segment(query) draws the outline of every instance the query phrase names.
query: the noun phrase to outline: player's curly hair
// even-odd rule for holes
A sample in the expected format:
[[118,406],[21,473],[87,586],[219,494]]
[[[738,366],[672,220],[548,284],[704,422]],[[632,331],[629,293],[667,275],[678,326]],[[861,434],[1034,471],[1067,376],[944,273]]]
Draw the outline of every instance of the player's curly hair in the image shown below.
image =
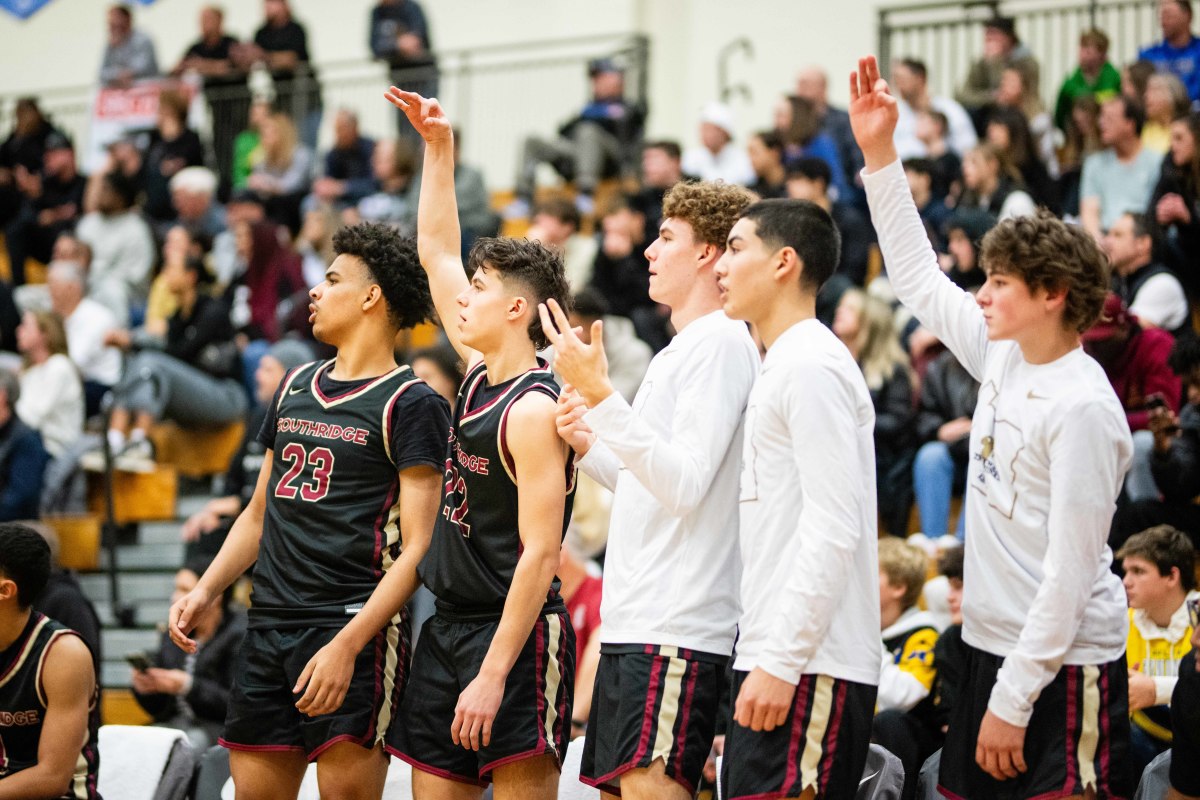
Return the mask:
[[677,183],[668,191],[663,200],[662,217],[677,219],[687,223],[691,226],[695,240],[724,248],[730,231],[742,214],[755,200],[754,195],[742,187],[719,182],[703,181]]
[[390,322],[398,329],[410,328],[431,317],[433,305],[427,277],[419,261],[415,239],[401,236],[394,228],[379,223],[362,223],[341,230],[334,234],[332,242],[335,254],[354,256],[361,260],[367,268],[373,280],[380,286],[387,308]]
[[480,237],[473,246],[468,257],[468,273],[473,274],[479,267],[484,266],[499,273],[506,285],[523,295],[530,304],[531,316],[528,328],[529,337],[537,349],[545,349],[550,343],[542,329],[537,305],[551,299],[555,299],[565,313],[571,313],[572,297],[561,254],[536,241],[507,237]]
[[1062,325],[1081,333],[1091,327],[1099,317],[1108,291],[1110,268],[1108,257],[1092,237],[1081,227],[1064,223],[1047,210],[1041,208],[1035,215],[1012,218],[1002,221],[983,237],[979,259],[985,272],[1016,276],[1024,280],[1030,290],[1066,290]]

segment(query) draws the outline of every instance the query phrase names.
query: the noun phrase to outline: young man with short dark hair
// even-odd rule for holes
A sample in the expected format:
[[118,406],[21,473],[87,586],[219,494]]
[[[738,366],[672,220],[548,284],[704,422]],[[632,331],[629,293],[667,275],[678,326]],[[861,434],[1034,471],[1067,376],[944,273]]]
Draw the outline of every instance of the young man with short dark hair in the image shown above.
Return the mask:
[[1107,260],[1088,233],[1043,213],[1003,221],[984,238],[980,258],[988,277],[975,298],[954,285],[941,270],[925,235],[892,141],[898,110],[872,56],[851,76],[852,124],[865,156],[864,184],[895,293],[982,384],[971,427],[962,636],[969,648],[967,675],[943,750],[938,788],[948,797],[1127,797],[1132,787],[1128,770],[1127,675],[1124,652],[1128,621],[1119,580],[1109,570],[1113,558],[1105,542],[1133,447],[1124,414],[1100,366],[1081,349],[1080,336],[1100,315],[1108,281]]
[[424,627],[413,662],[412,679],[389,741],[389,750],[414,766],[414,792],[418,797],[475,798],[490,781],[498,800],[554,800],[569,737],[574,674],[575,637],[556,575],[562,542],[573,507],[574,467],[568,448],[559,438],[554,423],[559,388],[537,350],[548,345],[536,308],[551,298],[569,307],[569,293],[561,257],[536,242],[511,238],[481,238],[473,247],[464,273],[454,185],[453,133],[439,102],[392,87],[386,98],[404,113],[426,143],[418,222],[418,249],[446,335],[468,367],[455,406],[444,475],[445,496],[429,553],[421,565],[420,577],[437,599],[437,611]]
[[0,526],[0,711],[0,798],[7,800],[58,800],[62,798],[101,800],[97,791],[98,755],[98,686],[90,650],[77,633],[31,609],[31,604],[45,587],[51,570],[51,548],[39,533],[24,525],[3,522]]
[[450,417],[446,401],[393,358],[396,335],[430,316],[430,295],[413,243],[386,226],[367,223],[340,230],[332,242],[337,255],[320,284],[310,290],[310,320],[315,338],[338,349],[334,360],[306,364],[289,371],[276,391],[258,440],[266,449],[256,491],[195,588],[172,606],[168,633],[186,653],[197,651],[188,632],[230,584],[254,563],[252,606],[221,744],[230,749],[230,765],[239,800],[296,797],[309,760],[316,761],[321,794],[347,798],[380,798],[389,762],[381,745],[396,711],[408,672],[409,620],[402,607],[418,586],[417,566],[427,550],[441,495],[440,475]]
[[748,207],[731,231],[716,273],[726,315],[753,324],[766,351],[761,374],[751,394],[746,413],[740,492],[741,613],[733,680],[733,715],[725,741],[722,781],[726,798],[854,797],[867,756],[881,663],[879,580],[876,546],[877,519],[874,468],[874,408],[862,374],[848,350],[816,317],[817,294],[838,265],[839,235],[829,214],[811,201],[765,200]]
[[1195,549],[1186,534],[1166,524],[1143,531],[1129,538],[1115,556],[1122,564],[1129,607],[1130,628],[1126,651],[1129,664],[1129,705],[1131,713],[1131,751],[1136,775],[1157,755],[1171,746],[1172,730],[1169,703],[1179,676],[1179,661],[1190,649],[1191,627],[1185,600],[1200,596],[1195,593]]

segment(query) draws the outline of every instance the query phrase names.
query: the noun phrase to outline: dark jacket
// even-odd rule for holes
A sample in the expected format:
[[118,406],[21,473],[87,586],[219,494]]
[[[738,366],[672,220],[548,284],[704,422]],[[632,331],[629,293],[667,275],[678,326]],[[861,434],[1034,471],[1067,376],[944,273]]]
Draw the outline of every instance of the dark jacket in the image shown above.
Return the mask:
[[[236,656],[246,631],[246,616],[243,612],[227,610],[223,621],[211,640],[201,645],[195,657],[192,689],[182,697],[165,694],[133,694],[140,706],[157,721],[164,722],[188,716],[183,704],[192,711],[196,723],[218,735],[224,723],[238,662]],[[164,633],[159,653],[154,660],[155,666],[165,669],[185,669],[188,656],[171,641],[168,635]]]
[[39,501],[42,493],[44,472],[50,458],[42,443],[40,434],[17,418],[14,411],[10,422],[0,429],[0,522],[33,519],[39,517]]
[[1182,409],[1179,415],[1180,433],[1165,453],[1155,451],[1151,458],[1151,468],[1155,483],[1167,503],[1189,503],[1200,494],[1200,409],[1190,404]]
[[[972,418],[977,400],[979,384],[958,361],[952,352],[947,350],[940,354],[927,369],[920,393],[920,404],[914,426],[918,442],[923,443],[935,440],[939,428],[948,421],[964,417]],[[950,445],[950,450],[956,461],[965,463],[969,448],[969,435]]]

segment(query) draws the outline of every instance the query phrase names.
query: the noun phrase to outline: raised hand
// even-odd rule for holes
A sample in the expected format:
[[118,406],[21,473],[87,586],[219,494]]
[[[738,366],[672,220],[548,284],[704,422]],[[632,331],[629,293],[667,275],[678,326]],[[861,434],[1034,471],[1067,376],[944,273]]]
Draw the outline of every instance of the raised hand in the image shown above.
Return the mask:
[[566,314],[554,299],[539,305],[539,314],[543,331],[553,346],[555,355],[554,368],[564,380],[575,388],[589,407],[595,407],[614,391],[608,376],[608,365],[603,343],[603,323],[599,319],[593,323],[590,343],[585,343],[570,325]]
[[891,95],[886,82],[880,75],[877,62],[874,55],[859,59],[858,71],[850,74],[850,89],[851,103],[849,107],[851,126],[856,140],[863,153],[866,166],[872,172],[896,160],[897,156],[893,141],[893,137],[898,118],[898,106],[896,98]]
[[443,142],[452,140],[452,130],[450,122],[436,99],[423,97],[417,93],[406,91],[391,85],[384,97],[404,113],[413,127],[427,143]]

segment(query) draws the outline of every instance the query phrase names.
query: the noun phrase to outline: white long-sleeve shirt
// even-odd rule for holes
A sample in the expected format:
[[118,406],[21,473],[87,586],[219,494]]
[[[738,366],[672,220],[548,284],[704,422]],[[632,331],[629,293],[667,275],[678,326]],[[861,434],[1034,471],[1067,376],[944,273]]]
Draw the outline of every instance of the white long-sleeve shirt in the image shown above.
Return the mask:
[[27,367],[20,374],[20,396],[15,408],[19,418],[41,434],[45,448],[52,457],[58,457],[82,435],[84,418],[84,397],[79,372],[68,356],[54,353],[45,362]]
[[973,297],[954,286],[939,268],[915,208],[899,161],[863,177],[874,222],[896,296],[945,343],[981,386],[971,428],[963,602],[963,639],[971,646],[1005,658],[990,699],[989,710],[1011,724],[1027,727],[1033,704],[1063,664],[1102,664],[1117,659],[1124,650],[1128,625],[1122,583],[1110,570],[1112,555],[1106,543],[1116,500],[1131,459],[1132,442],[1123,411],[1101,367],[1079,348],[1048,364],[1028,364],[1015,341],[988,341],[986,323]]
[[876,416],[864,378],[850,353],[829,329],[814,319],[792,325],[769,349],[748,405],[740,496],[740,549],[743,566],[741,586],[742,611],[735,668],[747,672],[759,667],[779,679],[798,684],[802,674],[820,674],[875,686],[879,679],[881,653],[873,428]]
[[682,647],[720,655],[731,654],[738,614],[737,494],[743,414],[759,365],[758,352],[744,324],[732,321],[717,310],[690,323],[652,360],[631,407],[616,391],[584,417],[598,439],[578,466],[614,493],[604,577],[601,642],[612,644],[649,644]]

